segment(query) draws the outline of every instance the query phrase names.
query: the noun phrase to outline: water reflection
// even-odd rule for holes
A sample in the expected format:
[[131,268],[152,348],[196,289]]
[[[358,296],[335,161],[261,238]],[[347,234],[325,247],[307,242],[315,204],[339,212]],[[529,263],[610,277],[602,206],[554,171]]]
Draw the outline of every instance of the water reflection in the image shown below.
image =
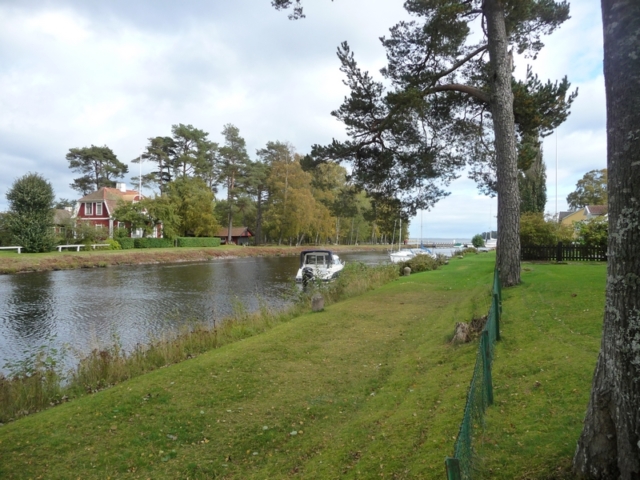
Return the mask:
[[9,326],[8,331],[14,339],[27,338],[35,342],[50,337],[52,333],[51,322],[54,315],[54,304],[52,296],[52,283],[50,274],[34,274],[32,279],[29,275],[13,275],[7,276],[7,281],[0,286],[0,297],[6,305],[3,309],[3,322]]

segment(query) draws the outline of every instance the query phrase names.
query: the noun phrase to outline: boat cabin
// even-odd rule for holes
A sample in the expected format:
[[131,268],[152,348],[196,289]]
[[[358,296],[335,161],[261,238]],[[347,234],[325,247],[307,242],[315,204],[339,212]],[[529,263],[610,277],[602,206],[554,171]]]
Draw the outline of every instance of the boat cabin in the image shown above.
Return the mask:
[[332,252],[328,250],[307,250],[301,252],[300,257],[300,269],[306,266],[327,267],[334,264],[334,257]]

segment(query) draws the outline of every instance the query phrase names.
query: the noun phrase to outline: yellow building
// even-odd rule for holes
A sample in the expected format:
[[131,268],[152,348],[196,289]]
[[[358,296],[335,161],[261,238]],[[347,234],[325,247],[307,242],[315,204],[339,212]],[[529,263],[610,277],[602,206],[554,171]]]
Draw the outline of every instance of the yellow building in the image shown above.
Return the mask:
[[559,216],[561,225],[573,226],[574,223],[581,221],[587,220],[607,214],[608,210],[608,205],[589,205],[581,209],[574,212],[560,212]]

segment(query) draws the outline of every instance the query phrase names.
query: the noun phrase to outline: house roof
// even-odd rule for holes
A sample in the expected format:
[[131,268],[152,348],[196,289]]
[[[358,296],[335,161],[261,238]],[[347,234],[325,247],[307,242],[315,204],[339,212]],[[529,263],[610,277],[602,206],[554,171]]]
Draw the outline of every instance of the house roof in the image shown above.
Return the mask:
[[558,220],[560,221],[564,218],[576,212],[572,211],[565,211],[563,212],[559,212],[559,215]]
[[79,203],[88,202],[97,202],[102,201],[106,206],[108,214],[111,215],[116,209],[118,201],[122,200],[126,202],[132,202],[140,199],[141,196],[139,192],[135,190],[127,190],[123,191],[117,188],[103,187],[102,188],[83,197],[78,200]]
[[72,214],[73,213],[65,209],[54,209],[54,224],[57,225],[61,225],[63,224],[71,218]]
[[588,205],[585,207],[587,214],[594,216],[598,216],[603,215],[608,213],[608,206],[606,205]]
[[[250,229],[247,227],[233,227],[231,231],[231,237],[250,237],[254,236]],[[228,237],[228,228],[222,228],[213,236],[218,237],[222,237],[224,238]]]

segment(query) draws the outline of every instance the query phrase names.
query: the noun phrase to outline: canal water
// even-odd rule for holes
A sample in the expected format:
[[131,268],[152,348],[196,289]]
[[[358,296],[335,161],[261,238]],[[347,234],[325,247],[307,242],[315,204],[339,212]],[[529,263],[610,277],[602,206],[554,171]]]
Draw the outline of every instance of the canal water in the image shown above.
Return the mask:
[[[70,366],[93,350],[120,344],[125,350],[163,338],[191,324],[219,320],[230,315],[239,307],[254,312],[263,305],[275,308],[283,308],[297,291],[293,280],[298,267],[298,257],[254,257],[250,258],[222,259],[201,263],[128,266],[9,275],[0,276],[0,372],[7,374],[13,369],[9,365],[32,357],[40,349],[68,349],[64,363]],[[385,252],[358,252],[339,255],[347,262],[359,261],[368,264],[384,263],[388,258]]]

